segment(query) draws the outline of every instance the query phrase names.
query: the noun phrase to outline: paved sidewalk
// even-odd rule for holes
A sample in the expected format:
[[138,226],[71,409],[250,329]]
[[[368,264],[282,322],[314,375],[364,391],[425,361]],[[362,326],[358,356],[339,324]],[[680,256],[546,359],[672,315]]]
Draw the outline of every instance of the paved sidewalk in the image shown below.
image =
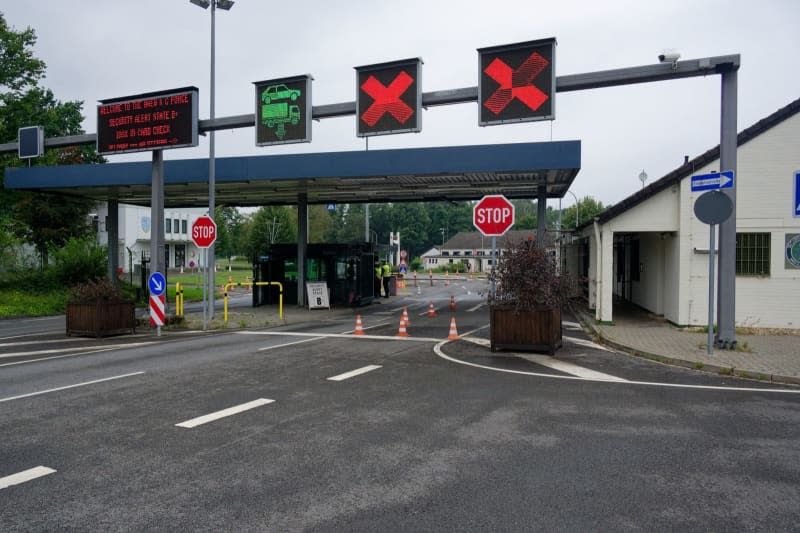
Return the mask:
[[676,327],[664,320],[640,310],[636,311],[626,310],[618,313],[615,308],[614,325],[597,324],[592,316],[584,313],[584,323],[589,325],[605,342],[625,351],[673,364],[724,374],[734,374],[738,376],[796,384],[800,384],[800,335],[737,335],[738,351],[714,349],[712,355],[707,354],[707,333],[689,331]]

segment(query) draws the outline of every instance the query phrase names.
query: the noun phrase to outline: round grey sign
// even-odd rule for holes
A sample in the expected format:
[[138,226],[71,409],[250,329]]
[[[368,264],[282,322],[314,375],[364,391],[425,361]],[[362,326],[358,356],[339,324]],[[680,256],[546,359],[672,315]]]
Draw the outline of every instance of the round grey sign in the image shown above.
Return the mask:
[[733,204],[730,198],[724,193],[717,191],[710,191],[700,196],[695,202],[694,207],[694,212],[698,219],[706,224],[719,224],[727,220],[732,212]]

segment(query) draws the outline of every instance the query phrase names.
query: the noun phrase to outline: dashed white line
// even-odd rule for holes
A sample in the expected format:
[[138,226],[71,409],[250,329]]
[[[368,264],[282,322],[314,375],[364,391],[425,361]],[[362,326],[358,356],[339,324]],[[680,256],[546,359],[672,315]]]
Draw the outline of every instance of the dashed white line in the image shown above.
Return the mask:
[[44,394],[90,385],[129,377],[144,374],[144,371],[132,373],[105,378],[56,388],[10,397],[0,399],[0,403]]
[[124,344],[119,344],[99,346],[87,346],[67,348],[62,348],[42,350],[21,352],[15,352],[0,354],[0,358],[7,358],[24,356],[43,355],[56,353],[73,352],[84,350],[94,350],[106,348],[111,349],[118,349],[146,346],[155,343],[151,341],[149,342],[144,342]]
[[192,428],[223,418],[230,416],[268,404],[273,403],[275,400],[261,398],[256,400],[225,409],[176,424],[177,427]]
[[381,368],[381,365],[370,365],[348,372],[335,376],[327,378],[327,380],[334,381],[342,381],[365,373]]
[[17,485],[41,477],[57,472],[54,469],[43,466],[38,466],[15,474],[0,478],[0,489],[4,489],[14,485]]

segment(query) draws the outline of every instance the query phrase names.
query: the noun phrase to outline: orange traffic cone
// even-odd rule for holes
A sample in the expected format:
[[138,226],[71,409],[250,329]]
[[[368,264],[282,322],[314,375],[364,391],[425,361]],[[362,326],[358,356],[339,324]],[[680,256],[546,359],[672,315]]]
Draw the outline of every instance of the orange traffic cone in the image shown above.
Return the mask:
[[452,311],[456,311],[456,303],[454,297],[454,295],[451,295],[450,306],[450,310]]
[[451,320],[449,333],[448,338],[448,340],[458,340],[459,336],[457,331],[455,317],[452,317]]
[[427,314],[428,317],[435,317],[438,315],[437,314],[433,305],[432,301],[429,301],[429,308]]
[[356,324],[355,329],[353,334],[356,335],[365,335],[362,324],[362,320],[360,314],[357,314],[356,320]]
[[403,317],[401,316],[400,324],[399,326],[399,330],[396,336],[403,337],[407,337],[409,336],[406,330],[406,323]]
[[402,317],[406,324],[406,326],[411,326],[410,321],[407,309],[407,307],[404,307],[403,310]]

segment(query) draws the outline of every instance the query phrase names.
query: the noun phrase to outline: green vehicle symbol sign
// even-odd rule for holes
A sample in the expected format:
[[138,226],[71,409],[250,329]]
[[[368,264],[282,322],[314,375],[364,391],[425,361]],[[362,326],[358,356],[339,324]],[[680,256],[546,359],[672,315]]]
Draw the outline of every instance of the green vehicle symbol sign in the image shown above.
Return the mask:
[[300,109],[298,105],[291,104],[288,102],[295,102],[301,95],[303,91],[288,88],[285,84],[275,84],[267,87],[261,94],[261,123],[268,128],[275,130],[275,135],[279,140],[283,140],[286,136],[286,123],[295,126],[300,122]]
[[301,94],[301,90],[290,89],[284,84],[278,84],[276,85],[268,86],[262,94],[262,103],[267,104],[274,101],[287,99],[295,102]]

